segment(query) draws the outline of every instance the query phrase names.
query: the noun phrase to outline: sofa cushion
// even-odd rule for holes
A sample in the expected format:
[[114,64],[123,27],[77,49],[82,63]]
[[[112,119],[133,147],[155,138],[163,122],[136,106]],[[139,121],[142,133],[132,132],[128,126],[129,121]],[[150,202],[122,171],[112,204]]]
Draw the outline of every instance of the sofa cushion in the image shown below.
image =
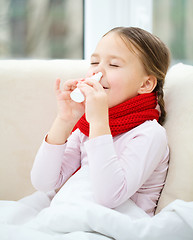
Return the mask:
[[35,190],[32,186],[30,179],[30,173],[35,156],[44,136],[49,129],[56,115],[56,102],[54,92],[54,84],[56,79],[60,78],[62,83],[67,79],[84,77],[89,65],[85,60],[0,60],[0,81],[1,85],[0,90],[0,105],[1,115],[0,130],[1,134],[0,143],[1,148],[0,155],[0,200],[17,200],[25,196],[30,194]]
[[164,125],[167,132],[170,150],[170,160],[168,173],[165,186],[162,192],[158,205],[156,212],[157,213],[164,207],[176,199],[181,199],[187,201],[193,201],[193,132],[193,66],[180,63],[173,66],[169,71],[166,78],[165,91],[165,100],[167,115],[166,121]]

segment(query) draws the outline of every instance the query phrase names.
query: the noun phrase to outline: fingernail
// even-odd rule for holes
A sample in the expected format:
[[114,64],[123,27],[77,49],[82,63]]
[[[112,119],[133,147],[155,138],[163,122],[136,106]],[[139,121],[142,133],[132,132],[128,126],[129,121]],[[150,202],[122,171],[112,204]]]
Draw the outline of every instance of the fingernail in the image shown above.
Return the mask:
[[82,79],[77,82],[80,83],[84,82],[85,79]]

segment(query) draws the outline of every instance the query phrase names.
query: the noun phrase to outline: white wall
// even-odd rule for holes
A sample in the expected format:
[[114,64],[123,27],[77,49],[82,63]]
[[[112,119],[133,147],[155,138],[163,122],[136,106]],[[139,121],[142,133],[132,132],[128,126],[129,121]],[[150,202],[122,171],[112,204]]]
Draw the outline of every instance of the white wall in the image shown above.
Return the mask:
[[85,59],[89,59],[96,46],[97,43],[104,33],[105,33],[109,30],[114,27],[119,26],[131,26],[140,27],[147,30],[151,32],[152,30],[152,0],[85,0],[85,4],[84,9],[85,14],[84,19],[85,17],[84,30],[85,28],[84,37],[84,55]]

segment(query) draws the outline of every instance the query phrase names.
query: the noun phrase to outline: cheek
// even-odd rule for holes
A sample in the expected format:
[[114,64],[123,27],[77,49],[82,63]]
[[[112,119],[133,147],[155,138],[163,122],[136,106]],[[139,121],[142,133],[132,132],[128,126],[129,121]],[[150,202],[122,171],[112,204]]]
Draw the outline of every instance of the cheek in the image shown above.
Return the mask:
[[109,81],[109,83],[111,90],[119,91],[123,86],[123,79],[121,74],[114,72],[116,73],[110,74],[112,75],[107,76],[107,78]]
[[89,77],[93,75],[93,71],[92,70],[88,70],[88,71],[85,76],[85,78]]

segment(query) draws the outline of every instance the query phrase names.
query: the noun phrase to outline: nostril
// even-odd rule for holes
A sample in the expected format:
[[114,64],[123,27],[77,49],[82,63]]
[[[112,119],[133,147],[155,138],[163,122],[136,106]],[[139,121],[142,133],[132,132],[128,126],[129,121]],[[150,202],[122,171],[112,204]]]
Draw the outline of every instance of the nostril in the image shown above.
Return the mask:
[[103,72],[99,72],[97,73],[91,77],[93,79],[99,82],[101,79],[103,74],[101,73]]

